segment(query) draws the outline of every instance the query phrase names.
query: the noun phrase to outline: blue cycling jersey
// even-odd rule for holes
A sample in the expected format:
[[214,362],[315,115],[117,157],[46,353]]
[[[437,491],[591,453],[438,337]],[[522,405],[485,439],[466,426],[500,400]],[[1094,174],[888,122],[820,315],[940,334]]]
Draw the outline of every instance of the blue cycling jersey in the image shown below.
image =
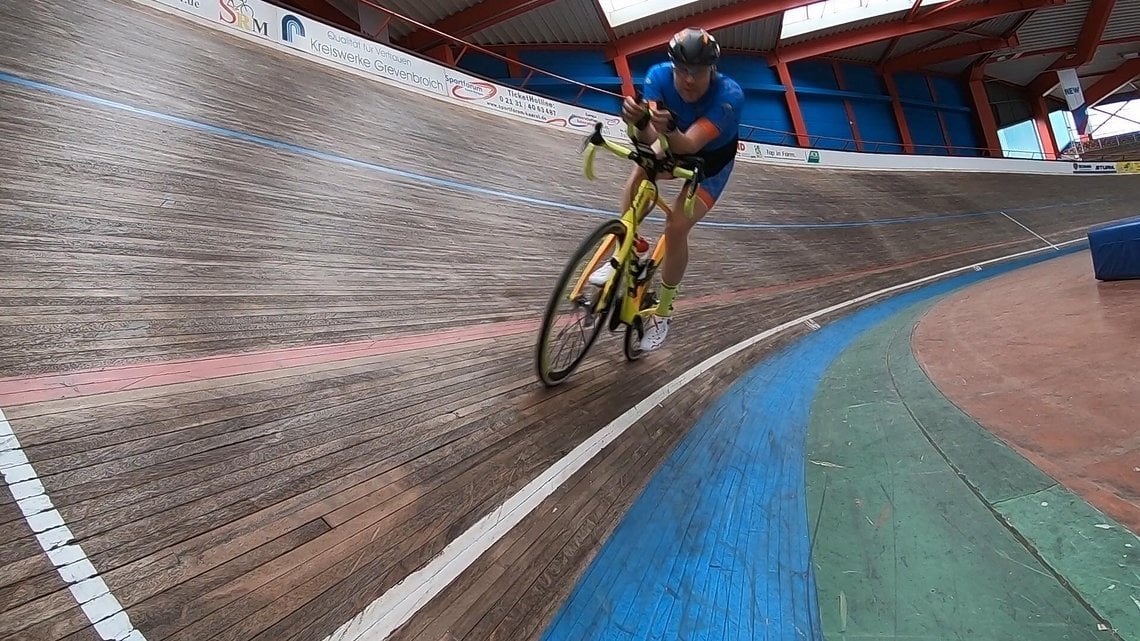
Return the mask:
[[654,65],[647,72],[644,84],[643,96],[646,101],[655,101],[675,114],[677,128],[683,132],[703,117],[719,130],[717,137],[706,145],[706,150],[721,148],[736,141],[745,95],[737,82],[719,72],[714,72],[709,88],[703,97],[695,103],[688,103],[683,100],[674,86],[672,61]]

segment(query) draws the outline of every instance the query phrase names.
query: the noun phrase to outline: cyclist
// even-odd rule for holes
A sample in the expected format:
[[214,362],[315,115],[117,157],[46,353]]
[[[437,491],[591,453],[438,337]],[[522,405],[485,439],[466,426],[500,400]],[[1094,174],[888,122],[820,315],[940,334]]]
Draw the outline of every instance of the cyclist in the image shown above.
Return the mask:
[[[647,323],[640,347],[644,352],[658,349],[665,340],[673,310],[673,302],[688,262],[688,235],[692,227],[705,216],[719,198],[733,169],[738,146],[738,125],[745,96],[739,84],[715,69],[721,54],[719,44],[706,30],[688,27],[674,35],[668,46],[669,62],[659,63],[648,70],[644,83],[643,104],[628,96],[623,100],[622,117],[628,123],[639,125],[638,136],[643,143],[653,144],[663,132],[673,154],[703,157],[702,179],[691,219],[684,214],[684,188],[675,200],[665,228],[666,255],[662,267],[662,284],[657,308]],[[634,168],[624,190],[621,203],[622,212],[629,208],[637,186],[646,173],[639,166]],[[604,284],[614,269],[607,262],[591,275],[590,282],[597,285]],[[662,173],[659,178],[672,179],[672,174]],[[647,109],[650,117],[645,121]]]

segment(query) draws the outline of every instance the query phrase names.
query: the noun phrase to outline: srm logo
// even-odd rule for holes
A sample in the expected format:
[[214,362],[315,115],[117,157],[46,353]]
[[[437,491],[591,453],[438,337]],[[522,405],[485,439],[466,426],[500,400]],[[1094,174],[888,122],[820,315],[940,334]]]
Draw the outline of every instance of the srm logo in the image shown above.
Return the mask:
[[268,36],[268,25],[256,18],[254,8],[248,4],[247,0],[218,0],[220,11],[219,18],[223,23],[234,25],[243,30],[264,36]]
[[282,39],[287,42],[294,42],[294,36],[305,37],[305,31],[303,23],[296,16],[289,14],[285,14],[282,19],[281,26]]

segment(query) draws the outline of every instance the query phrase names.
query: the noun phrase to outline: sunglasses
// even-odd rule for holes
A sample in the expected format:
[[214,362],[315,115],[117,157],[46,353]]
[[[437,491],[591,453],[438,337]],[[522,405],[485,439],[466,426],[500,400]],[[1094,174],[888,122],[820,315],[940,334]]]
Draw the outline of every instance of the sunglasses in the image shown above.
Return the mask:
[[710,74],[712,66],[692,65],[678,63],[674,63],[674,72],[680,75],[694,78],[698,78]]

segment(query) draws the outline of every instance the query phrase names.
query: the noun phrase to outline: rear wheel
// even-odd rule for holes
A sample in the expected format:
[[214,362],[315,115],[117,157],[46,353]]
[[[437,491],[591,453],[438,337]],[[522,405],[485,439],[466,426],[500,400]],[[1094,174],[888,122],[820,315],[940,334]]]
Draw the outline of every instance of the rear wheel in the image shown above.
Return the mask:
[[629,361],[634,361],[640,359],[643,353],[640,347],[640,342],[644,334],[644,325],[641,315],[634,318],[633,324],[627,325],[625,332],[623,349],[625,357]]
[[[536,349],[536,368],[540,378],[547,387],[563,383],[583,360],[603,327],[621,285],[621,271],[616,270],[607,300],[601,300],[603,288],[588,283],[589,276],[609,259],[619,246],[626,229],[620,220],[614,219],[601,224],[579,246],[565,267],[547,304]],[[559,328],[564,321],[567,327]]]
[[[644,318],[640,313],[631,325],[627,325],[625,333],[623,350],[627,360],[632,361],[640,359],[644,354],[640,347],[640,342],[644,334]],[[658,299],[655,292],[648,291],[644,293],[639,307],[642,312],[657,305]]]

